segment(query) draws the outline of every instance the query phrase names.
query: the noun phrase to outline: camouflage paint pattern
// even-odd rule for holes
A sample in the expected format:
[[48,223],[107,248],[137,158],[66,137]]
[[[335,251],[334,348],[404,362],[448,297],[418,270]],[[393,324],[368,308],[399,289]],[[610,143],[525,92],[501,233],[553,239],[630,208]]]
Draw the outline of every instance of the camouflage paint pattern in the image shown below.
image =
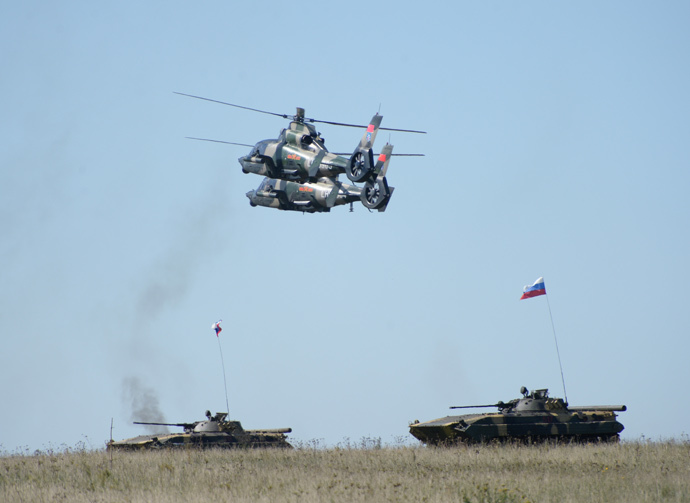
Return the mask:
[[[371,210],[385,211],[393,191],[388,185],[385,175],[393,146],[386,145],[377,161],[374,160],[373,146],[379,129],[401,132],[427,134],[423,130],[380,128],[382,116],[377,113],[372,118],[368,126],[306,118],[304,109],[298,107],[288,127],[280,131],[279,138],[263,140],[255,144],[248,154],[238,159],[244,173],[254,173],[271,179],[298,183],[299,185],[282,185],[267,191],[260,188],[247,193],[251,206],[262,206],[290,211],[315,212],[327,212],[334,206],[352,203],[359,197],[364,206]],[[351,156],[329,152],[325,145],[325,140],[315,128],[314,123],[320,123],[365,129],[363,136]],[[175,92],[181,95],[288,119],[289,115],[267,111],[194,95]],[[352,183],[365,183],[363,188],[338,183],[338,176],[344,173]],[[241,143],[221,142],[236,145],[246,145]],[[312,192],[308,197],[299,192]]]
[[298,181],[315,180],[322,177],[333,177],[346,172],[349,161],[345,158],[332,153],[328,152],[320,135],[314,130],[313,125],[292,121],[288,129],[283,129],[277,140],[264,140],[257,143],[247,155],[238,159],[244,173],[252,173],[278,179]]
[[363,187],[359,187],[337,181],[337,178],[323,177],[313,182],[298,182],[266,177],[257,189],[246,193],[251,206],[263,206],[287,211],[316,212],[329,212],[332,207],[347,204],[360,200],[367,208],[385,211],[395,187],[388,187],[385,175],[393,147],[387,144],[371,170],[373,178],[365,183]]
[[[393,147],[387,144],[375,161],[372,149],[382,118],[378,113],[374,116],[353,153],[349,159],[330,152],[326,149],[324,140],[311,123],[304,123],[304,111],[300,108],[287,129],[283,129],[277,140],[264,140],[257,143],[247,155],[239,158],[243,172],[266,176],[259,188],[246,194],[252,206],[261,206],[289,211],[314,212],[329,212],[332,207],[360,201],[369,209],[385,211],[393,191],[385,178]],[[338,176],[344,173],[355,183],[365,183],[364,188],[338,182]]]
[[626,411],[626,406],[588,406],[568,408],[563,399],[551,399],[547,398],[548,390],[537,390],[530,395],[507,403],[500,402],[491,406],[499,407],[500,411],[495,413],[471,414],[449,416],[425,422],[414,422],[409,425],[410,433],[424,443],[435,445],[460,442],[473,443],[501,440],[517,439],[539,441],[550,439],[565,440],[587,440],[618,441],[620,432],[625,428],[616,419],[615,411]]
[[318,212],[329,212],[331,207],[341,205],[360,200],[362,196],[362,189],[352,185],[324,179],[314,183],[302,183],[266,178],[256,190],[249,191],[246,195],[249,199],[252,206],[262,206],[290,211],[299,211],[311,213]]
[[225,421],[226,413],[217,413],[213,418],[207,413],[208,420],[189,423],[168,424],[164,423],[134,423],[139,424],[177,426],[184,428],[184,433],[171,434],[165,433],[139,436],[120,441],[112,441],[107,444],[107,449],[132,450],[166,448],[192,447],[201,448],[261,448],[265,447],[278,448],[293,448],[286,440],[286,434],[291,432],[290,428],[255,430],[245,430],[239,421]]
[[[248,154],[238,159],[244,173],[252,173],[278,179],[298,181],[314,180],[324,177],[335,177],[340,174],[346,173],[350,160],[330,152],[326,149],[324,140],[311,124],[296,121],[292,121],[287,129],[282,130],[278,139],[259,141]],[[367,131],[356,150],[371,149],[375,133],[371,125],[372,131]],[[371,120],[379,124],[382,116],[377,115]],[[366,140],[368,135],[371,141]]]

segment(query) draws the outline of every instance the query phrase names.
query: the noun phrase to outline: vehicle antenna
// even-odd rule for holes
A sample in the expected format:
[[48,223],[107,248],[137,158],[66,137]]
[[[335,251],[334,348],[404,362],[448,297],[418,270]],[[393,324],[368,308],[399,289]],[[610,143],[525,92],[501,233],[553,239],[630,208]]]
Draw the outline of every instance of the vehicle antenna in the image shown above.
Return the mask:
[[226,405],[226,409],[229,415],[229,407],[227,386],[227,382],[223,356],[222,349],[220,342],[219,335],[222,330],[220,323],[222,322],[222,318],[211,327],[216,332],[221,360],[223,375],[225,391]]
[[568,404],[567,393],[565,384],[563,370],[559,350],[556,334],[555,328],[551,311],[550,304],[548,297],[548,294],[545,294],[546,299],[551,321],[557,353],[562,382],[564,393],[565,403]]
[[[113,441],[112,433],[113,429],[113,417],[111,417],[110,434],[110,438],[109,447],[112,445]],[[113,452],[112,454],[113,449],[109,448],[110,453],[110,468],[112,472],[113,458]]]
[[226,409],[229,415],[229,411],[228,392],[227,389],[227,382],[225,370],[223,357],[222,350],[220,343],[219,338],[218,339],[219,349],[220,353],[224,379],[225,392],[226,404]]

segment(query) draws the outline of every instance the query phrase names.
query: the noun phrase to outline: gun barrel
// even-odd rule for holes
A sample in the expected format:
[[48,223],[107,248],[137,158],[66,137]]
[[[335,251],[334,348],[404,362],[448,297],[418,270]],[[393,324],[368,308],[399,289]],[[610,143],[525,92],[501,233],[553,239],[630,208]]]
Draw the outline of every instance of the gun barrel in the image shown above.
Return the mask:
[[477,405],[457,406],[452,406],[448,408],[452,409],[471,408],[481,408],[498,407],[503,404],[493,404],[489,405]]
[[607,405],[605,406],[569,406],[567,410],[574,411],[626,411],[627,407],[624,405]]
[[276,428],[274,429],[268,429],[254,430],[250,430],[259,433],[291,433],[293,429],[289,428]]
[[133,424],[148,425],[172,426],[185,427],[191,426],[190,424],[186,423],[171,423],[149,422],[133,422]]

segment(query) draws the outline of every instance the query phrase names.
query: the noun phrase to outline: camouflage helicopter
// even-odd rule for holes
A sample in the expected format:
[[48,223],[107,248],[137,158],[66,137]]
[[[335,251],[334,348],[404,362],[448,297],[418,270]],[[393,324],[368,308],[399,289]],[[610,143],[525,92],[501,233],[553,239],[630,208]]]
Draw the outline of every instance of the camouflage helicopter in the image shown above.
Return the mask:
[[[349,203],[359,200],[369,209],[385,211],[394,188],[389,186],[385,177],[393,146],[387,144],[374,162],[373,144],[379,129],[383,130],[416,133],[426,133],[422,131],[380,127],[382,116],[377,113],[367,126],[305,118],[304,109],[298,108],[288,127],[283,129],[277,139],[263,140],[252,146],[246,144],[219,141],[223,143],[251,147],[251,151],[238,159],[244,173],[260,174],[266,177],[257,189],[247,193],[251,206],[263,206],[286,210],[309,212],[328,212],[332,207]],[[333,153],[326,149],[324,139],[314,126],[316,122],[349,127],[367,128],[363,136],[352,155]],[[285,118],[289,116],[182,93],[177,94]],[[364,187],[338,182],[338,175],[345,173],[352,183],[364,183]],[[196,140],[217,141],[200,138],[191,138]],[[394,154],[413,156],[422,154]]]
[[383,149],[371,171],[371,176],[361,188],[351,184],[342,183],[337,180],[337,175],[330,177],[322,177],[314,181],[298,182],[266,177],[257,189],[246,193],[251,206],[263,206],[291,211],[313,212],[329,212],[332,207],[355,202],[359,199],[364,206],[371,210],[385,211],[395,187],[389,187],[385,176],[393,149],[392,145],[387,144]]

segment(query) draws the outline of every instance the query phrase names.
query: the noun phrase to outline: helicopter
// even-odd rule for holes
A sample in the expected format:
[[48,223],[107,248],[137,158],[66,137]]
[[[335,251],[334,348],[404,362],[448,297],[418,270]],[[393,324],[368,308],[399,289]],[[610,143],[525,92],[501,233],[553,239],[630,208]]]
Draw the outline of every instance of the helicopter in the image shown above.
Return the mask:
[[[181,95],[284,118],[292,118],[289,126],[281,131],[277,139],[262,140],[254,145],[197,138],[190,138],[251,147],[250,153],[238,159],[244,173],[258,174],[266,177],[257,189],[246,194],[252,206],[263,206],[286,210],[309,212],[327,212],[334,206],[350,203],[351,212],[353,202],[359,199],[369,209],[385,210],[394,188],[388,186],[385,175],[391,155],[419,156],[423,154],[392,154],[392,145],[385,146],[375,163],[373,145],[379,129],[384,130],[425,134],[425,131],[380,127],[382,116],[376,113],[367,126],[306,118],[304,109],[298,107],[294,116],[256,109],[198,96],[175,92]],[[367,129],[352,155],[329,152],[321,135],[313,125],[318,122],[334,125]],[[364,188],[338,182],[339,174],[345,174],[352,183],[364,183]]]
[[246,193],[251,206],[263,206],[291,211],[299,211],[311,213],[320,212],[329,212],[332,207],[350,203],[352,212],[352,203],[359,199],[366,208],[384,212],[395,187],[389,187],[385,176],[393,149],[393,145],[387,144],[382,150],[373,169],[373,179],[367,180],[363,187],[339,182],[336,177],[324,177],[315,182],[297,182],[266,177],[257,189]]

